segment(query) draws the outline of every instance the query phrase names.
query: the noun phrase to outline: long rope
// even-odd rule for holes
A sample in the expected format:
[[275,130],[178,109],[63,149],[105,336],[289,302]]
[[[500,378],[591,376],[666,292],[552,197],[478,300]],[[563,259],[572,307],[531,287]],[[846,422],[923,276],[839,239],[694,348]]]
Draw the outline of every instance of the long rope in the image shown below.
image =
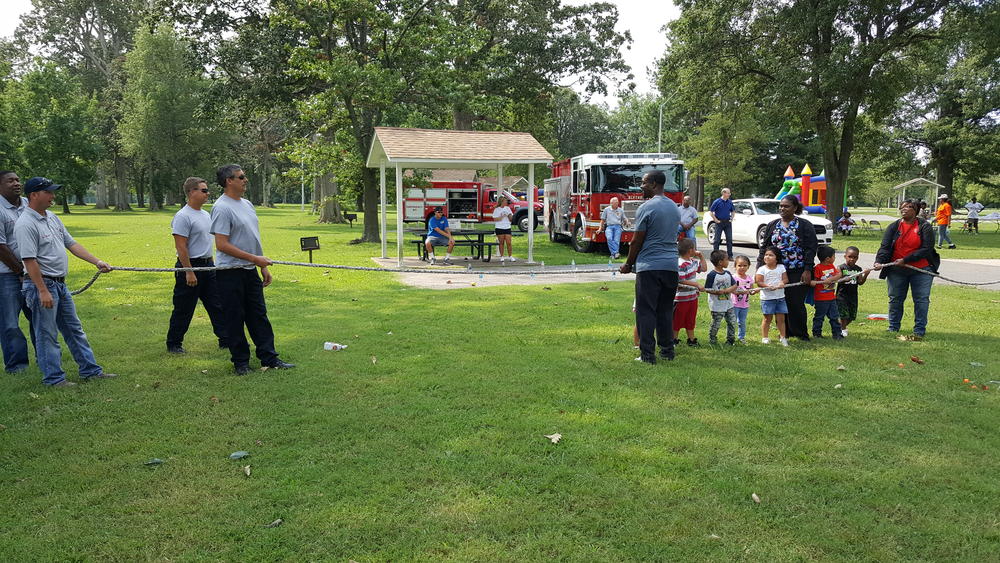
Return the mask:
[[[451,275],[561,275],[617,272],[616,268],[544,270],[544,265],[542,270],[501,270],[491,271],[471,270],[471,263],[466,270],[453,269],[399,268],[390,268],[321,264],[274,260],[271,264],[329,269],[393,273],[442,274]],[[215,271],[242,268],[246,266],[219,266],[182,268],[149,268],[112,266],[111,271],[153,272],[168,273],[194,271]],[[957,280],[907,264],[901,265],[912,270],[960,285],[977,286],[1000,284],[1000,280],[981,282],[969,282]],[[104,272],[97,271],[85,285],[70,294],[77,295],[89,289]],[[864,274],[864,271],[844,276],[835,283],[840,283]],[[807,282],[786,283],[785,288],[802,285]],[[737,290],[738,294],[748,293],[748,290]]]

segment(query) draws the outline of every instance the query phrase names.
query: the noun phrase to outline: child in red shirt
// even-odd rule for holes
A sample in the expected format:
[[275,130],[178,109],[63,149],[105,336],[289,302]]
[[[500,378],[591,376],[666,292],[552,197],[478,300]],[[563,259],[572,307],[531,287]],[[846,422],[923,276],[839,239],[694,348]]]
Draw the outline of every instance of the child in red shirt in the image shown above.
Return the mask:
[[839,310],[836,300],[836,282],[844,276],[834,264],[836,253],[835,249],[828,246],[821,246],[817,251],[817,257],[820,263],[814,267],[811,284],[814,288],[814,299],[815,311],[812,330],[814,338],[822,338],[823,319],[828,318],[830,322],[833,339],[838,340],[843,338],[839,317]]

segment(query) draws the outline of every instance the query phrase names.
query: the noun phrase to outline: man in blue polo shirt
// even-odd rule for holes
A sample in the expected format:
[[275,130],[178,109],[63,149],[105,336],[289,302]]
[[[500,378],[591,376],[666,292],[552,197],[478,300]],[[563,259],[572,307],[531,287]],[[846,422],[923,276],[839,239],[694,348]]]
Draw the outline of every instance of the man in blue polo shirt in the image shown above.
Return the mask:
[[[9,373],[23,372],[27,367],[29,359],[27,341],[19,326],[19,319],[22,312],[31,324],[31,314],[21,292],[21,282],[24,274],[23,265],[17,252],[17,245],[14,236],[14,224],[27,207],[27,199],[22,196],[22,186],[18,175],[14,171],[2,170],[0,174],[0,346],[3,352],[4,368]],[[34,343],[34,333],[30,335]]]
[[730,261],[733,259],[732,238],[733,234],[732,227],[732,216],[734,212],[734,206],[730,198],[731,191],[727,188],[724,188],[721,193],[721,197],[715,200],[711,205],[709,211],[713,220],[716,224],[713,245],[713,250],[719,250],[722,235],[724,232],[726,237],[727,253]]

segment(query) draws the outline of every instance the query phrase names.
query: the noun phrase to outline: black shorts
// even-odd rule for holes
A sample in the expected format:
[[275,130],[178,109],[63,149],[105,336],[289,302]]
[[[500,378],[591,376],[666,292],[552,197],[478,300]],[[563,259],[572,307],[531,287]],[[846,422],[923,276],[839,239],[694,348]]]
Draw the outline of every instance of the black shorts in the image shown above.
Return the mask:
[[510,235],[512,234],[512,230],[510,228],[506,229],[502,229],[496,228],[495,231],[495,235]]

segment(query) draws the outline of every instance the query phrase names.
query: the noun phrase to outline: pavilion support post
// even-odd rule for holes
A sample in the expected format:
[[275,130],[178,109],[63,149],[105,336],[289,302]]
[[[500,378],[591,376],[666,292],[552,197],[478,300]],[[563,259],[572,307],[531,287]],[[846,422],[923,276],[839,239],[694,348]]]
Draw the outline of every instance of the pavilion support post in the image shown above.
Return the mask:
[[395,168],[396,174],[396,202],[397,216],[396,220],[397,260],[397,264],[399,268],[403,267],[403,200],[402,167],[397,163]]
[[534,208],[536,193],[534,177],[534,164],[528,164],[528,214],[529,228],[527,234],[528,246],[527,263],[534,263],[533,256],[534,233],[535,227],[535,219]]
[[387,258],[387,237],[386,182],[386,169],[383,162],[380,166],[380,204],[381,256],[382,260]]

